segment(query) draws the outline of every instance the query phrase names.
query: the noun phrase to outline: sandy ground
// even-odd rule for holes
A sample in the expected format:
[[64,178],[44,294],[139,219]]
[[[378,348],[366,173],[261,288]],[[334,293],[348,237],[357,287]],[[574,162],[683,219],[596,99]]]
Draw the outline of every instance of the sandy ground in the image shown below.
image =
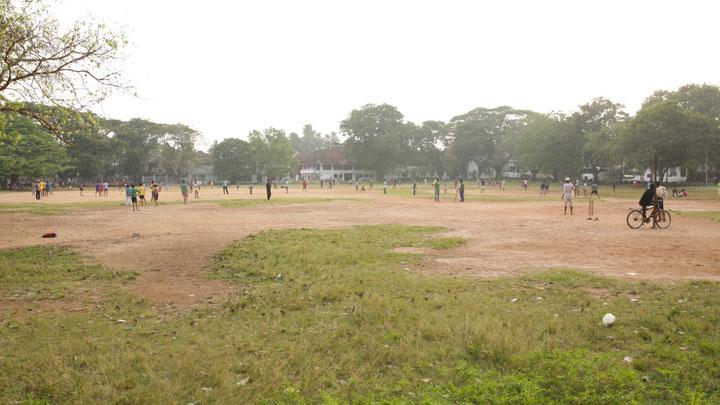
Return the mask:
[[[211,256],[225,246],[250,234],[269,229],[309,227],[332,228],[363,224],[439,225],[448,228],[447,235],[467,238],[465,246],[450,251],[428,252],[417,270],[430,275],[497,277],[550,268],[572,268],[596,274],[631,278],[664,280],[703,279],[720,280],[720,223],[706,219],[675,215],[669,230],[655,230],[647,226],[639,230],[630,230],[625,223],[626,214],[636,201],[607,199],[595,204],[598,221],[587,221],[587,203],[578,201],[575,216],[563,215],[559,195],[548,197],[546,201],[453,203],[451,194],[444,195],[440,204],[427,197],[384,196],[377,190],[358,194],[351,188],[321,189],[314,187],[307,194],[293,188],[289,194],[276,190],[273,198],[323,197],[356,199],[317,203],[228,208],[211,203],[172,204],[144,208],[135,214],[129,208],[85,209],[58,215],[1,214],[0,249],[42,244],[66,245],[77,249],[107,267],[139,271],[140,277],[130,286],[133,291],[161,306],[180,310],[219,300],[237,288],[227,283],[209,280],[204,272]],[[112,189],[110,197],[80,196],[74,191],[57,192],[39,203],[46,204],[103,200],[122,201],[122,193]],[[665,207],[676,210],[720,210],[720,201],[688,201],[669,201]],[[232,190],[229,197],[223,196],[218,188],[202,190],[201,201],[226,198],[263,198],[257,186],[255,196],[249,196],[246,189]],[[29,193],[0,193],[0,202],[34,203]],[[161,193],[161,201],[180,201],[176,188]],[[495,195],[529,195],[533,192],[490,190]],[[41,239],[41,234],[52,231],[59,235],[54,239]]]

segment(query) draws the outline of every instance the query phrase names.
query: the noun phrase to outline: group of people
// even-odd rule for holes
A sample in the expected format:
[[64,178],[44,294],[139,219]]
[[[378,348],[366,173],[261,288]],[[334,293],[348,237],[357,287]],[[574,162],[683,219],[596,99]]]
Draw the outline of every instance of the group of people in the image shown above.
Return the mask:
[[[142,182],[136,184],[125,184],[125,193],[126,199],[125,206],[132,206],[133,211],[139,211],[139,206],[147,206],[146,195],[146,189]],[[152,181],[149,187],[151,191],[151,203],[157,207],[159,199],[159,194],[161,190],[161,186],[153,181]],[[185,185],[185,195],[187,192],[187,185]]]
[[44,197],[52,195],[54,188],[54,183],[51,181],[39,180],[33,181],[33,193],[36,200],[40,200],[43,196]]

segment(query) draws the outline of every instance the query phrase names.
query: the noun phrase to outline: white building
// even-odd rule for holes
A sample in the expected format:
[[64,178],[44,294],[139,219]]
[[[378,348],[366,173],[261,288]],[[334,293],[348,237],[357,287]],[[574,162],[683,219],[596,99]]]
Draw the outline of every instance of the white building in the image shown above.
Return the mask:
[[375,177],[376,172],[371,170],[366,170],[356,167],[346,156],[344,148],[340,147],[333,147],[335,148],[324,149],[313,152],[298,153],[296,157],[300,164],[300,168],[298,176],[300,180],[328,180],[333,179],[337,181],[353,181],[358,180],[371,179]]

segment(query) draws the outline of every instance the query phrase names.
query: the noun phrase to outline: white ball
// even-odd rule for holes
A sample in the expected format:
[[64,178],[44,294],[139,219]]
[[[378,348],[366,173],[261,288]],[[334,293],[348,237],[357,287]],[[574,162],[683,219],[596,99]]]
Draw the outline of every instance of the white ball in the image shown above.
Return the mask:
[[602,321],[603,325],[607,327],[608,326],[612,325],[615,322],[616,318],[612,313],[608,313],[603,316]]

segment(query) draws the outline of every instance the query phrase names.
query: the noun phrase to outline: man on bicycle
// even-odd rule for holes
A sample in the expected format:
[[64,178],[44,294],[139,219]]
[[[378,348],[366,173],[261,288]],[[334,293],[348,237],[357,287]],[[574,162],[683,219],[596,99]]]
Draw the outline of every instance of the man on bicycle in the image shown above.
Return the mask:
[[646,212],[648,207],[653,207],[653,213],[657,209],[654,205],[655,197],[655,187],[653,183],[649,183],[647,188],[642,195],[639,201],[639,206],[640,204],[642,210],[642,214],[644,222],[649,222],[649,218],[647,217]]

